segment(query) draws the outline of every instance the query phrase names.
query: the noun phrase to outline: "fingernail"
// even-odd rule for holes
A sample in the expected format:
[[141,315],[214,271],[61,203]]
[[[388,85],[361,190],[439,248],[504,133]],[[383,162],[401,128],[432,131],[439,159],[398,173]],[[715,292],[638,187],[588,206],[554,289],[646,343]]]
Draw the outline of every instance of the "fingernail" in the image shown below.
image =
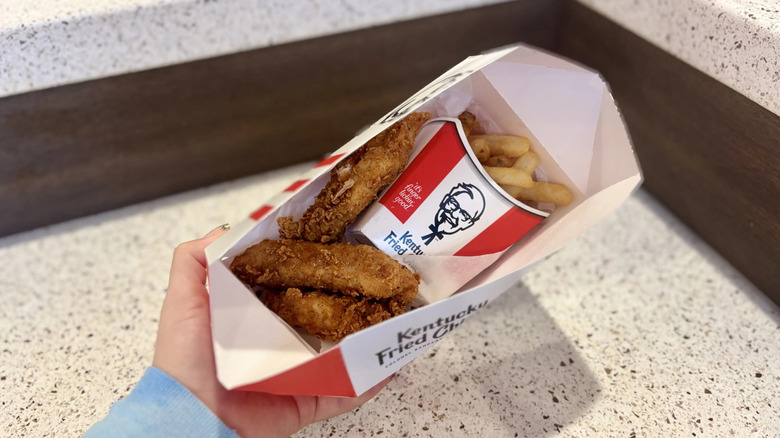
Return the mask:
[[205,235],[204,237],[208,237],[220,231],[223,231],[229,229],[230,227],[228,223],[225,223],[215,228]]

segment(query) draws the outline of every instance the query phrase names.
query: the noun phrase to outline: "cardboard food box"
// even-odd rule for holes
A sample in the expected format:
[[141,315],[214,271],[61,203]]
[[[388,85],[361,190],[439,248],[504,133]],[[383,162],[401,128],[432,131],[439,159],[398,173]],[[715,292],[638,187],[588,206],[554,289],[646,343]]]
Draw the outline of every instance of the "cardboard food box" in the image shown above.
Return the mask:
[[[468,58],[432,82],[317,165],[207,248],[213,341],[218,378],[226,388],[270,392],[275,394],[358,396],[417,357],[514,284],[531,265],[556,251],[617,208],[641,182],[640,170],[621,117],[604,81],[597,73],[555,56],[521,44]],[[414,111],[427,111],[443,119],[428,123],[417,138],[421,144],[447,126],[459,127],[453,117],[468,109],[488,125],[485,131],[526,136],[542,162],[544,177],[567,185],[573,193],[572,203],[555,209],[552,214],[514,204],[495,187],[491,195],[506,208],[482,210],[479,226],[470,237],[460,231],[462,240],[482,242],[475,251],[467,251],[433,222],[424,224],[432,236],[408,243],[405,252],[398,241],[384,248],[377,237],[378,247],[422,275],[419,307],[349,336],[333,346],[294,330],[267,308],[228,268],[234,257],[261,240],[279,238],[277,218],[287,216],[300,217],[329,179],[329,171],[340,161],[390,125]],[[434,205],[459,183],[447,179],[446,160],[428,160],[424,166],[442,177],[428,188],[414,178],[399,177],[400,184],[385,190],[385,202],[402,207],[431,198]],[[354,240],[365,239],[382,203],[378,201],[357,220],[347,236]],[[484,239],[477,238],[509,211],[528,216],[533,220],[509,221],[513,226],[496,228]],[[440,249],[427,254],[420,250],[426,240],[441,242]],[[418,146],[409,163],[421,154]]]

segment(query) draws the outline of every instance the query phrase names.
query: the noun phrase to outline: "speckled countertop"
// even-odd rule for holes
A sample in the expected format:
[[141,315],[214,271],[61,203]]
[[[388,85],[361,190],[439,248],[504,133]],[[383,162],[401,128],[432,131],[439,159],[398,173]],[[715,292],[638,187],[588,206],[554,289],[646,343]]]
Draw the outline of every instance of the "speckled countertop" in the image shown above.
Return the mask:
[[[50,0],[46,2],[0,1],[0,97],[60,85],[167,65],[402,20],[495,3],[502,0],[430,0],[423,2],[408,0],[341,0],[337,1],[299,0]],[[780,115],[780,5],[774,0],[578,0],[743,94],[776,114]]]
[[[554,436],[577,437],[703,436],[776,437],[780,429],[780,312],[772,303],[641,189],[608,219],[535,267],[518,285],[469,320],[422,357],[403,369],[380,395],[356,412],[307,428],[299,437],[368,436],[447,437],[455,436],[526,437]],[[50,437],[77,436],[105,414],[112,403],[129,392],[151,360],[155,333],[173,246],[199,236],[221,223],[239,220],[310,167],[303,165],[207,188],[0,239],[0,428],[11,436]]]
[[776,114],[780,116],[780,1],[771,0],[576,0],[591,7],[642,37],[737,91]]
[[0,2],[0,96],[168,65],[346,31],[500,2],[500,0],[428,0],[424,2],[408,0],[230,0],[49,0],[43,4],[36,2]]
[[[607,220],[534,268],[521,282],[401,372],[378,397],[357,411],[308,428],[298,436],[397,436],[584,437],[697,436],[772,437],[780,435],[780,310],[642,190],[638,192]],[[77,436],[106,413],[112,403],[129,392],[151,360],[159,308],[163,298],[172,248],[225,222],[238,221],[311,165],[302,165],[0,239],[0,429],[3,436],[58,437]],[[57,0],[35,8],[32,2],[0,2],[0,96],[451,10],[494,2],[473,0],[338,2],[247,0],[228,2],[184,0]],[[614,0],[580,0],[780,115],[778,7],[774,1],[698,0],[625,2]],[[314,3],[319,8],[306,27],[280,17],[303,14]],[[257,14],[237,14],[249,6]]]

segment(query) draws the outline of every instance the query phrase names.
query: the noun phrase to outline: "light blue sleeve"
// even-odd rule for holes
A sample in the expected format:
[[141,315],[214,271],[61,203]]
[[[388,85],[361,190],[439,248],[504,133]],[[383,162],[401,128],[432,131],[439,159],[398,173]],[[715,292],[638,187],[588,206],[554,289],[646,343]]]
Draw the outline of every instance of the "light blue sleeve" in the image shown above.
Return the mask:
[[83,438],[124,437],[161,437],[178,438],[205,437],[234,438],[238,437],[235,431],[231,430],[196,397],[188,390],[164,372],[154,367],[150,367],[129,395],[114,404],[105,418],[91,427]]

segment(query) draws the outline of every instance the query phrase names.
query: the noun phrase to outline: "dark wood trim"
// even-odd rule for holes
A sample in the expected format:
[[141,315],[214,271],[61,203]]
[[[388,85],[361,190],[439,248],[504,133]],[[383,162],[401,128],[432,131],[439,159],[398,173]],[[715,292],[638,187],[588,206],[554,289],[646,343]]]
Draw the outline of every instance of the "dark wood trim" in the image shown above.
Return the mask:
[[0,99],[0,236],[316,158],[342,144],[363,126],[371,122],[458,61],[486,49],[521,41],[559,52],[601,71],[611,86],[632,135],[644,171],[647,189],[767,294],[780,304],[780,203],[780,118],[743,96],[576,1],[527,0],[501,4],[262,49],[195,62],[8,97]]
[[544,47],[553,47],[559,2],[530,0],[490,6],[251,51],[243,53],[7,97],[0,100],[0,203],[4,210],[0,218],[0,235],[5,235],[319,157],[343,144],[360,128],[372,122],[463,58],[497,46],[523,41]]
[[601,72],[609,83],[625,118],[644,172],[646,188],[764,292],[780,305],[780,146],[780,118],[737,92],[586,7],[574,1],[567,1],[565,5],[556,49],[560,52]]

